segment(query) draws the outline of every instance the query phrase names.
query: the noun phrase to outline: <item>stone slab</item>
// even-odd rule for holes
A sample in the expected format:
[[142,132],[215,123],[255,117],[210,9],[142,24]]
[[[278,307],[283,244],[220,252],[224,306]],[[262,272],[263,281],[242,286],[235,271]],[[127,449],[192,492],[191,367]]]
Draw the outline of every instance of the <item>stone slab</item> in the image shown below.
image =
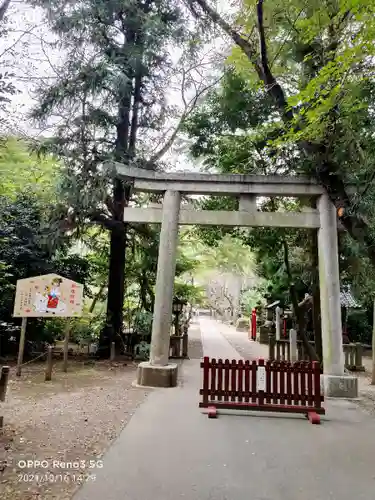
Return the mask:
[[[180,212],[179,221],[179,225],[217,225],[247,227],[266,227],[311,228],[319,228],[319,217],[317,212],[304,213],[290,212],[256,212],[250,213],[242,211],[189,210],[182,208]],[[149,223],[160,224],[162,220],[162,208],[157,208],[126,207],[124,210],[124,221],[130,222]]]
[[137,386],[154,387],[177,387],[178,371],[178,365],[174,363],[163,366],[152,365],[148,362],[143,362],[138,365],[137,370]]
[[348,375],[339,376],[333,375],[323,375],[321,378],[321,387],[324,392],[325,396],[335,398],[342,398],[349,399],[358,398],[358,378],[354,376]]

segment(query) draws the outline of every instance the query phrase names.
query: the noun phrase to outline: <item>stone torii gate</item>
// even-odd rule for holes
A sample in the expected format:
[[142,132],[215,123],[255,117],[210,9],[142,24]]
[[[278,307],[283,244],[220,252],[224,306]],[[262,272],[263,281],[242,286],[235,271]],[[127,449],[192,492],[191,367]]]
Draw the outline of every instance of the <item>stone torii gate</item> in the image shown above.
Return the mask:
[[[163,205],[146,208],[126,207],[124,215],[124,222],[161,224],[153,324],[149,362],[140,363],[137,373],[137,381],[139,385],[159,387],[177,386],[177,365],[169,362],[170,327],[179,225],[210,225],[246,227],[275,227],[317,229],[318,233],[318,243],[321,313],[324,369],[323,382],[326,395],[336,397],[357,397],[357,378],[345,374],[342,335],[337,230],[337,218],[336,211],[325,190],[312,179],[300,177],[206,174],[184,173],[160,173],[128,166],[117,163],[108,165],[118,177],[131,184],[134,191],[164,194]],[[233,196],[239,198],[239,211],[218,211],[185,209],[181,206],[181,194]],[[279,196],[315,199],[317,208],[306,207],[300,212],[257,212],[256,198],[260,196]]]

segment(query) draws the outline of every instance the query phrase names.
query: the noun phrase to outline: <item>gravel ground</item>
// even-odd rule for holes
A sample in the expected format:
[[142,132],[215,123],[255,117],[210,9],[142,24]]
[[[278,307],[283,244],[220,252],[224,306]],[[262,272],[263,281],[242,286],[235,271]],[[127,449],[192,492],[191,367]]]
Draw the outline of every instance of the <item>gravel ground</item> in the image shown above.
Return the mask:
[[[101,466],[100,457],[119,434],[150,391],[132,387],[135,378],[136,364],[100,362],[90,365],[79,362],[71,362],[67,373],[63,373],[61,362],[57,362],[54,366],[52,382],[44,382],[44,365],[35,363],[25,366],[19,379],[15,377],[15,369],[11,370],[6,401],[0,405],[5,425],[3,433],[0,437],[0,500],[70,500],[82,480],[95,480],[95,467]],[[199,325],[193,321],[189,333],[189,358],[198,360],[204,356]],[[78,463],[78,469],[67,468],[63,462]],[[32,465],[25,467],[23,461],[32,460]],[[36,465],[35,461],[45,462]]]
[[[36,365],[25,370],[20,380],[16,379],[12,370],[6,402],[1,404],[1,413],[4,417],[5,426],[3,434],[0,438],[0,499],[5,500],[69,500],[86,473],[90,473],[89,480],[94,480],[95,468],[100,466],[100,457],[128,422],[138,406],[143,402],[149,392],[132,386],[135,377],[136,365],[130,362],[126,367],[122,364],[97,363],[90,367],[72,363],[66,375],[57,365],[51,382],[43,382],[43,365]],[[63,462],[76,462],[81,461],[75,470],[64,468]],[[29,467],[23,467],[23,460],[44,461],[43,465],[34,464]],[[89,470],[88,466],[96,466]]]

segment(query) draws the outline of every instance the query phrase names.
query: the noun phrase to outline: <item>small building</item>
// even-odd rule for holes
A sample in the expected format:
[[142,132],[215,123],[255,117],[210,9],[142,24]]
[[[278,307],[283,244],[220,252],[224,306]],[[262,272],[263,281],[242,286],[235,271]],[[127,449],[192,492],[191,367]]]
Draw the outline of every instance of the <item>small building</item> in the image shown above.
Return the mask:
[[348,318],[350,309],[360,309],[361,305],[354,297],[351,291],[351,285],[345,285],[341,287],[340,295],[341,311],[342,319],[343,341],[345,343],[350,343],[348,336],[347,329]]

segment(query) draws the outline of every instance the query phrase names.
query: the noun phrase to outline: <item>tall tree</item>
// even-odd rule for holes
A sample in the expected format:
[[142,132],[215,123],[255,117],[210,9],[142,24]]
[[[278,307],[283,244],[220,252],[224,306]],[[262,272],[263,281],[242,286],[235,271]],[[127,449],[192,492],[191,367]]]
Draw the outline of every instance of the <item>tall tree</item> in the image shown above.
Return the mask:
[[[343,135],[351,140],[344,142],[349,146],[350,160],[360,156],[362,161],[366,158],[361,139],[357,139],[353,133],[353,125],[358,126],[353,111],[369,118],[368,105],[364,96],[372,85],[372,62],[375,6],[373,2],[362,4],[355,0],[341,0],[317,2],[285,1],[246,0],[242,5],[238,23],[233,23],[217,12],[207,0],[185,0],[197,18],[208,17],[223,30],[235,44],[238,50],[234,57],[237,66],[248,73],[253,82],[260,83],[273,101],[279,115],[279,124],[283,131],[283,141],[293,147],[303,166],[308,165],[308,173],[324,186],[337,208],[341,208],[340,217],[342,223],[350,235],[364,246],[371,261],[375,265],[375,234],[368,218],[363,200],[368,194],[368,188],[359,188],[356,196],[351,195],[347,186],[348,182],[363,183],[362,168],[353,176],[353,169],[346,168],[348,160],[343,164],[338,157],[338,151],[343,145],[341,139]],[[367,180],[373,181],[373,169],[367,169]],[[372,138],[367,134],[367,140],[373,149]],[[358,93],[362,94],[362,103],[358,105]]]
[[[2,69],[0,72],[0,114],[1,112],[0,121],[0,133],[4,134],[7,123],[6,116],[5,118],[7,105],[10,102],[11,98],[17,91],[14,83],[14,74],[10,71],[4,70],[4,56],[8,50],[2,50],[0,53],[0,58],[2,65]],[[11,2],[11,0],[3,0],[0,4],[0,40],[2,40],[6,37],[8,30],[8,21],[7,16]]]
[[34,0],[33,4],[45,7],[51,28],[57,34],[62,50],[67,56],[59,69],[60,75],[55,85],[39,89],[40,103],[32,116],[40,121],[59,114],[61,122],[56,127],[57,133],[50,145],[66,160],[64,192],[65,209],[71,229],[89,221],[101,224],[110,231],[110,253],[107,310],[107,327],[100,338],[101,354],[108,356],[110,342],[117,339],[122,327],[124,292],[125,253],[127,241],[127,226],[123,221],[124,209],[131,197],[131,186],[125,184],[112,173],[102,171],[103,161],[112,160],[149,169],[156,169],[156,164],[149,161],[150,144],[146,141],[161,128],[168,112],[164,89],[172,70],[172,65],[168,45],[177,46],[184,40],[183,15],[174,0],[88,0],[69,2],[62,0]]

